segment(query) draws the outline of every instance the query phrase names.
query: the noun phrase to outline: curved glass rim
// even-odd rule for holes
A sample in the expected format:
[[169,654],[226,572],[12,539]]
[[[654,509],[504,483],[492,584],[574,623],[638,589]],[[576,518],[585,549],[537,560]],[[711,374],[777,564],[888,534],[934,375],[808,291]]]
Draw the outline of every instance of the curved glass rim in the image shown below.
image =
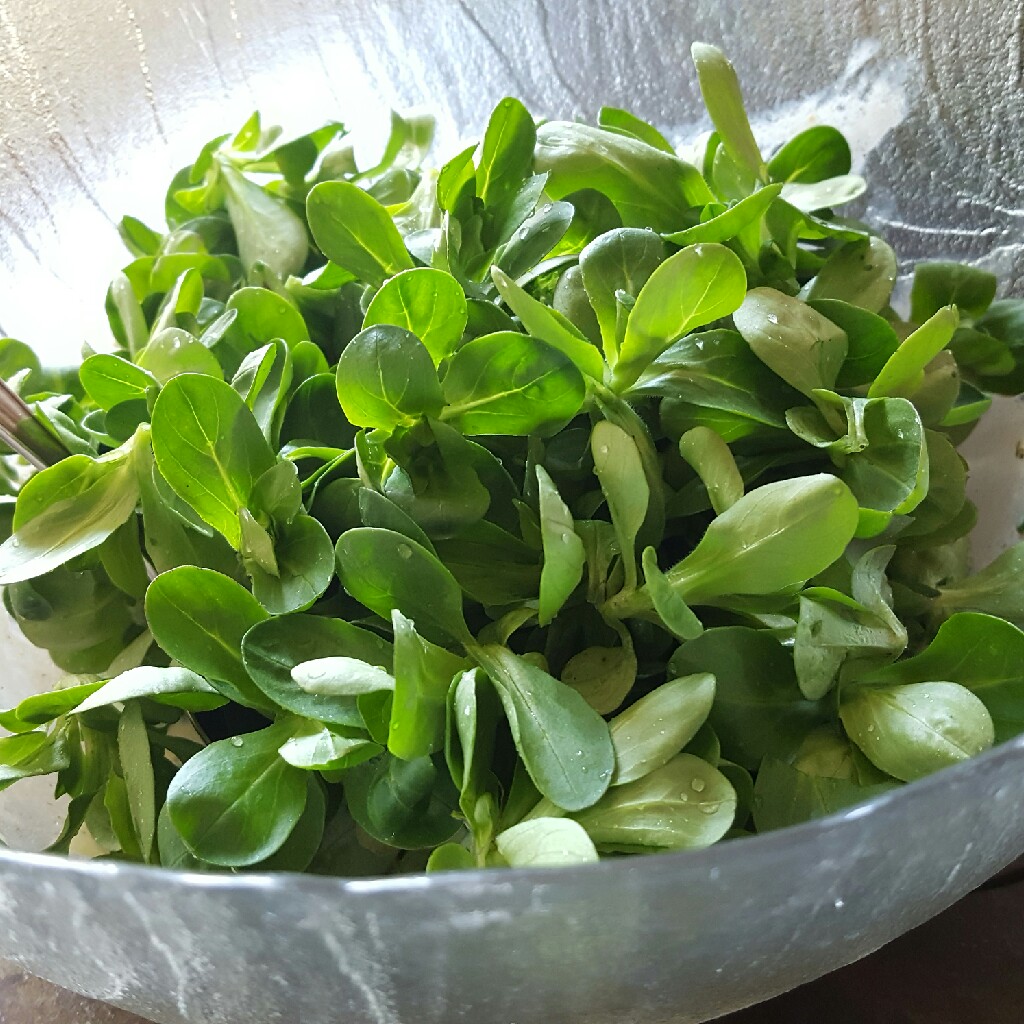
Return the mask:
[[113,877],[191,890],[272,891],[306,892],[312,895],[340,895],[353,899],[385,893],[393,895],[406,891],[430,889],[438,893],[488,885],[489,881],[530,886],[557,879],[569,887],[577,877],[641,870],[651,874],[677,874],[681,870],[701,875],[739,859],[755,859],[797,842],[812,844],[823,835],[892,806],[898,807],[913,801],[927,790],[946,787],[953,779],[995,762],[1014,761],[1024,758],[1024,733],[972,758],[829,815],[789,827],[695,850],[686,850],[604,860],[596,863],[550,868],[480,869],[388,876],[325,876],[291,872],[252,872],[234,875],[225,871],[197,872],[122,861],[69,857],[61,854],[0,849],[0,868],[31,868],[91,878],[98,883]]

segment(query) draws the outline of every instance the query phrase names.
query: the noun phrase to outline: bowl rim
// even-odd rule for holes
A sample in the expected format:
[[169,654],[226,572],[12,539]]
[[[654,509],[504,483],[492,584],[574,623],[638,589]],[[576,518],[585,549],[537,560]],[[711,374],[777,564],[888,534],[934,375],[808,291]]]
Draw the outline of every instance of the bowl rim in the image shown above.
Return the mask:
[[430,890],[433,895],[458,897],[476,893],[494,883],[530,888],[555,881],[569,888],[576,879],[596,879],[599,875],[622,876],[635,874],[639,868],[649,875],[670,874],[678,880],[681,871],[713,878],[739,858],[767,857],[797,842],[811,845],[832,831],[891,807],[900,808],[924,792],[946,787],[957,778],[1024,756],[1024,732],[978,755],[834,813],[796,825],[698,849],[610,859],[580,865],[505,869],[482,868],[391,876],[335,876],[290,872],[251,872],[233,875],[227,871],[195,872],[125,861],[78,858],[55,853],[29,852],[0,847],[0,871],[24,869],[80,878],[102,884],[106,879],[119,878],[128,884],[233,893],[281,891],[352,899],[383,894],[395,896],[405,892]]

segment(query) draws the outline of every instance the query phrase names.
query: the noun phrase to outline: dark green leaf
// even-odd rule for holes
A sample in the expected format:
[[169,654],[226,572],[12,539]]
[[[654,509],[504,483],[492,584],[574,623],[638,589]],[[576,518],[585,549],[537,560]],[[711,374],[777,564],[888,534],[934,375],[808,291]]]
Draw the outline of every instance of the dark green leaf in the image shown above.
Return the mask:
[[614,756],[606,724],[578,693],[506,648],[490,645],[474,647],[470,653],[488,675],[498,691],[520,755],[539,791],[558,806],[570,810],[579,810],[596,802],[607,789],[614,765]]
[[334,576],[334,548],[331,539],[319,521],[307,515],[297,515],[290,523],[278,526],[274,543],[274,550],[277,572],[273,573],[256,565],[250,567],[254,596],[271,614],[280,615],[308,608],[324,593]]
[[768,162],[767,169],[772,180],[783,182],[815,182],[849,173],[851,166],[851,151],[846,139],[838,129],[825,125],[817,125],[801,132],[779,149]]
[[345,348],[337,367],[337,386],[340,403],[348,421],[358,426],[389,428],[414,421],[423,415],[436,416],[441,410],[444,400],[431,356],[420,340],[402,328],[390,325],[377,325],[362,331]]
[[303,813],[307,798],[307,781],[305,772],[286,763],[277,752],[292,732],[292,722],[283,722],[254,733],[215,742],[188,760],[176,774],[166,797],[171,823],[191,852],[202,860],[223,867],[244,867],[266,859],[282,847]]
[[339,619],[309,614],[294,614],[262,621],[249,630],[240,642],[241,654],[245,667],[255,684],[275,704],[298,715],[329,725],[360,727],[362,723],[354,698],[325,697],[302,689],[292,677],[292,671],[297,665],[323,658],[347,657],[390,670],[392,657],[391,646],[374,633]]
[[417,630],[432,642],[443,643],[452,640],[463,642],[469,640],[469,632],[463,616],[461,588],[446,568],[424,548],[412,540],[389,530],[363,528],[350,530],[341,537],[336,548],[341,583],[353,597],[386,620],[390,620],[395,608],[416,624]]
[[723,755],[747,768],[756,769],[764,757],[787,757],[811,728],[820,720],[822,713],[816,704],[803,699],[797,683],[791,654],[767,633],[743,627],[722,627],[709,630],[680,647],[669,662],[669,672],[675,675],[710,672],[716,679],[715,697],[708,721],[721,741]]
[[272,712],[273,707],[251,681],[242,662],[241,645],[243,637],[250,628],[268,618],[267,613],[250,593],[232,580],[214,571],[192,566],[183,566],[160,575],[150,586],[146,596],[146,617],[154,638],[169,656],[210,681],[224,696],[246,706]]
[[255,482],[275,463],[274,456],[253,415],[230,385],[206,376],[187,374],[175,378],[162,389],[153,411],[153,449],[160,472],[176,493],[236,548],[240,542],[239,510],[248,506]]
[[466,434],[500,434],[525,435],[538,432],[549,433],[569,420],[579,411],[586,393],[582,375],[570,359],[556,348],[527,335],[505,332],[471,340],[454,355],[442,385],[446,404],[442,417]]
[[459,827],[453,813],[457,798],[450,782],[429,757],[405,761],[386,754],[348,770],[345,775],[345,797],[351,815],[363,829],[380,842],[403,849],[418,849],[434,847],[450,839]]
[[961,316],[977,319],[985,313],[995,297],[998,279],[990,272],[964,264],[936,261],[916,264],[915,268],[911,296],[911,319],[916,323],[923,323],[944,306],[956,306]]

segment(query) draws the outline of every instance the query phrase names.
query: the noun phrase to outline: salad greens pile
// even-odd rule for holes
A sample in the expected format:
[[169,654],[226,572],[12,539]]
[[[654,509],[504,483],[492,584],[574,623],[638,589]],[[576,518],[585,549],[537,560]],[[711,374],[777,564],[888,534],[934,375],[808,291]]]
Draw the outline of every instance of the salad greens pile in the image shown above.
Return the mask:
[[120,230],[133,256],[105,296],[113,343],[65,373],[46,370],[21,342],[0,342],[0,368],[61,458],[32,475],[13,453],[2,458],[4,603],[26,637],[69,674],[60,687],[0,714],[0,786],[48,773],[70,800],[59,852],[84,828],[108,856],[187,869],[305,870],[340,874],[577,863],[608,855],[691,849],[821,816],[975,755],[1024,727],[1024,545],[969,573],[965,540],[976,519],[957,446],[998,394],[1024,391],[1024,300],[995,300],[996,278],[970,266],[936,262],[915,268],[907,320],[891,306],[898,258],[872,227],[835,212],[865,192],[839,130],[808,127],[766,161],[748,124],[734,70],[717,48],[696,44],[693,57],[714,129],[694,166],[655,128],[622,109],[602,108],[597,125],[535,120],[515,98],[497,104],[481,143],[430,169],[431,121],[394,116],[388,145],[375,167],[359,168],[339,122],[287,141],[254,116],[236,134],[211,140],[166,191],[166,233],[125,217]]

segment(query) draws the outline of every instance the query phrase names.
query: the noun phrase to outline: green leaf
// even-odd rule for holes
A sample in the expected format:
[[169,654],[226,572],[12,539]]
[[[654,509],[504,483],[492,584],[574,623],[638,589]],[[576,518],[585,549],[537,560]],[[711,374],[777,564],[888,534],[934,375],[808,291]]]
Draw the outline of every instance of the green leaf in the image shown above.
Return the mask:
[[683,337],[650,365],[627,394],[631,397],[662,396],[661,419],[669,436],[678,436],[696,425],[710,426],[728,442],[747,436],[785,429],[785,410],[799,403],[799,394],[781,382],[753,353],[738,332],[725,330],[713,330]]
[[[893,780],[866,783],[852,777],[835,777],[810,770],[804,770],[779,759],[767,758],[759,769],[754,789],[753,815],[757,831],[764,832],[786,827],[826,816],[870,799],[893,788],[897,783]],[[836,737],[836,743],[850,746],[848,742]],[[880,778],[887,779],[878,772]]]
[[280,756],[290,765],[308,771],[334,771],[352,767],[382,753],[381,747],[370,741],[363,735],[349,735],[327,725],[313,721],[308,721],[296,728],[294,733],[279,749]]
[[137,400],[145,400],[150,389],[159,386],[156,378],[147,371],[117,355],[97,354],[85,360],[79,370],[80,380],[87,393],[100,408],[108,410],[122,402]]
[[245,287],[233,292],[226,304],[226,313],[234,315],[223,336],[213,343],[213,350],[224,361],[222,350],[230,349],[238,363],[246,355],[278,339],[282,340],[293,350],[303,341],[309,339],[309,332],[301,314],[295,306],[285,298],[268,289],[259,287]]
[[925,380],[925,366],[951,341],[959,323],[959,316],[955,307],[942,308],[903,341],[899,347],[887,361],[868,390],[870,398],[900,395],[912,395]]
[[420,849],[434,847],[449,840],[460,826],[452,814],[456,801],[451,782],[429,757],[405,762],[386,753],[345,772],[345,797],[349,811],[360,827],[380,842],[403,849]]
[[531,174],[536,134],[533,119],[521,102],[510,96],[500,100],[491,115],[483,140],[477,174],[477,193],[487,207],[499,207],[507,203],[526,177]]
[[15,532],[0,547],[0,586],[6,586],[42,576],[74,558],[98,547],[132,516],[139,498],[137,467],[141,451],[148,450],[148,428],[141,429],[126,445],[96,459],[83,455],[74,455],[32,477],[21,490],[13,521]]
[[[460,791],[459,803],[463,816],[471,828],[478,851],[489,848],[494,823],[489,814],[479,815],[479,809],[488,805],[493,779],[491,772],[496,730],[501,711],[499,699],[492,685],[484,679],[479,669],[475,668],[464,672],[452,681],[447,700],[445,755],[451,777]],[[531,806],[539,800],[539,795],[522,768],[522,761],[517,761],[515,772],[517,778],[525,778],[533,792],[533,799],[526,802]],[[506,808],[516,793],[510,792]]]
[[602,233],[580,252],[579,264],[584,286],[598,321],[605,355],[610,362],[617,357],[620,343],[617,295],[621,292],[636,298],[655,269],[665,260],[666,248],[664,242],[654,231],[641,228],[620,228]]
[[[929,462],[924,429],[916,410],[906,399],[843,399],[848,423],[848,433],[830,446],[836,463],[842,470],[842,479],[850,488],[862,508],[904,514],[917,509],[929,488]],[[819,401],[828,401],[823,394],[819,394]]]
[[498,267],[491,267],[491,277],[502,298],[519,318],[529,333],[562,353],[584,374],[598,380],[603,379],[605,366],[598,350],[564,317],[555,310],[536,299],[519,286]]
[[474,857],[465,847],[453,842],[449,842],[435,848],[432,852],[426,864],[426,873],[432,873],[446,871],[471,869],[477,866]]
[[354,698],[337,698],[321,696],[303,689],[293,680],[292,671],[298,665],[320,659],[341,657],[355,659],[390,672],[392,661],[391,645],[376,634],[340,619],[310,614],[293,614],[265,620],[253,626],[240,642],[241,656],[247,671],[257,687],[276,705],[303,717],[333,726],[362,727],[362,720]]
[[619,391],[633,384],[650,363],[674,341],[699,326],[705,325],[735,312],[744,300],[746,277],[741,261],[732,251],[716,242],[691,246],[681,250],[660,264],[643,285],[628,319],[625,335],[614,367],[613,380]]
[[106,685],[101,681],[67,686],[61,689],[29,696],[19,703],[15,709],[3,713],[0,725],[9,732],[16,733],[26,732],[34,726],[48,723],[71,712],[92,694]]
[[471,638],[462,612],[462,591],[455,579],[439,560],[419,544],[391,530],[360,528],[347,531],[340,539],[337,546],[339,573],[342,584],[352,597],[389,622],[395,608],[416,624],[417,629],[430,641],[442,644],[451,640],[466,642]]
[[848,666],[853,666],[862,671],[863,661],[888,661],[899,655],[907,645],[907,631],[897,619],[895,625],[887,618],[882,618],[839,592],[830,592],[825,588],[815,588],[814,593],[801,595],[799,599],[800,610],[794,641],[794,662],[801,691],[808,700],[818,700],[833,688],[841,670]]
[[540,524],[544,561],[541,575],[538,608],[538,624],[545,627],[552,621],[582,579],[585,557],[583,544],[576,533],[572,515],[544,467],[538,464],[536,470],[538,485]]
[[138,367],[162,386],[180,374],[202,374],[218,380],[223,380],[223,371],[215,356],[202,342],[186,331],[176,327],[169,327],[159,331],[137,356]]
[[44,733],[31,732],[18,736],[5,738],[0,741],[4,746],[0,755],[0,792],[20,779],[62,772],[70,766],[69,746],[61,732],[47,737]]
[[147,591],[145,607],[147,621],[157,643],[173,659],[207,679],[224,696],[245,706],[272,713],[273,707],[251,681],[242,663],[241,646],[242,638],[250,628],[268,618],[267,613],[249,592],[229,578],[214,571],[193,566],[182,566],[159,575]]
[[662,766],[687,746],[707,719],[713,705],[716,687],[714,675],[701,673],[670,680],[643,697],[610,721],[610,734],[615,755],[615,767],[611,782],[612,787],[623,785],[644,777]]
[[736,328],[758,358],[775,373],[798,391],[809,396],[815,389],[832,389],[848,352],[847,338],[844,331],[799,300],[770,288],[757,288],[749,292],[734,316]]
[[[569,229],[574,215],[574,208],[570,202],[545,203],[545,204],[528,216],[494,254],[494,264],[513,279],[524,277],[534,271],[539,263],[558,246]],[[540,181],[543,186],[543,176],[537,176]]]
[[314,187],[308,194],[306,208],[310,230],[317,245],[331,262],[355,274],[359,280],[378,287],[388,278],[404,270],[413,269],[414,264],[391,217],[383,206],[358,186],[346,181],[325,181]]
[[1024,580],[1024,543],[1018,543],[1000,554],[989,564],[977,572],[939,587],[939,595],[935,600],[936,610],[945,615],[960,611],[974,611],[996,616],[1007,620],[1018,626],[1024,626],[1024,602],[1021,595],[1022,584]]
[[996,616],[964,611],[953,615],[941,625],[931,643],[917,655],[894,662],[863,677],[863,681],[890,685],[924,683],[942,676],[968,689],[983,701],[993,720],[996,742],[1003,742],[1024,730],[1024,634],[1015,626]]
[[363,322],[364,329],[377,324],[390,324],[404,329],[419,338],[430,354],[434,363],[438,364],[454,352],[462,338],[468,316],[466,297],[460,285],[451,275],[429,268],[417,268],[399,273],[384,284],[371,301]]
[[466,434],[498,434],[525,435],[533,433],[550,433],[576,415],[583,403],[586,389],[582,375],[570,359],[556,348],[527,335],[510,332],[502,332],[473,340],[462,346],[452,359],[443,383],[446,406],[441,417]]
[[[665,240],[679,246],[686,246],[699,243],[719,243],[726,242],[736,237],[748,226],[761,220],[771,204],[779,195],[782,190],[782,185],[766,185],[722,211],[702,220],[698,224],[663,236]],[[718,206],[709,209],[722,209]]]
[[891,325],[879,315],[840,299],[810,299],[807,304],[814,310],[845,333],[847,337],[847,354],[836,380],[836,387],[849,388],[871,383],[899,346],[899,339]]
[[711,673],[716,679],[715,697],[708,721],[721,742],[722,755],[747,768],[756,769],[764,757],[787,757],[809,731],[820,722],[824,712],[818,705],[804,699],[797,684],[791,652],[765,632],[743,627],[713,628],[679,648],[669,661],[669,674]]
[[142,858],[146,863],[151,860],[156,825],[155,786],[154,773],[148,734],[140,704],[131,701],[123,710],[118,722],[118,757],[125,782],[131,817]]
[[392,614],[394,633],[394,699],[389,728],[388,749],[397,757],[410,760],[436,752],[444,746],[446,705],[453,678],[467,668],[466,660],[430,643],[418,634],[412,621],[396,610]]
[[171,380],[162,390],[153,410],[153,450],[160,471],[173,490],[237,549],[240,543],[239,510],[248,505],[256,480],[274,465],[275,458],[254,417],[241,398],[230,385],[206,376],[186,374]]
[[615,205],[626,227],[648,227],[656,231],[672,231],[686,221],[690,208],[712,202],[714,197],[696,167],[635,138],[575,122],[550,121],[537,128],[537,144],[534,157],[534,171],[549,174],[546,190],[550,197],[557,200],[584,189],[592,189],[605,195]]
[[298,872],[307,871],[323,840],[326,821],[326,801],[323,784],[310,774],[307,778],[307,800],[301,816],[287,839],[277,851],[268,858],[252,867],[261,872],[281,871]]
[[691,45],[691,55],[696,68],[702,97],[723,145],[731,157],[754,178],[764,179],[766,175],[765,165],[751,129],[744,106],[737,75],[732,65],[720,49],[712,45],[696,42]]
[[817,125],[801,132],[779,149],[772,157],[767,166],[770,178],[778,182],[802,182],[811,183],[842,175],[848,174],[851,168],[851,153],[849,145],[842,133],[832,126]]
[[216,688],[195,672],[179,667],[160,668],[149,666],[139,666],[118,674],[108,681],[100,684],[90,684],[83,700],[69,712],[81,714],[99,707],[144,698],[189,711],[210,710],[224,705],[224,700]]
[[549,867],[597,862],[599,858],[594,844],[583,827],[572,819],[541,817],[521,822],[494,837],[498,852],[510,867]]
[[700,849],[710,845],[722,838],[731,826],[736,812],[736,794],[732,786],[720,771],[695,756],[683,753],[678,755],[661,767],[629,783],[613,788],[595,805],[574,816],[598,847],[615,851]]
[[282,280],[301,271],[306,261],[309,245],[305,226],[301,218],[282,200],[248,179],[225,161],[220,166],[220,178],[224,185],[225,204],[237,239],[240,258],[247,273],[251,273],[254,265],[259,262],[265,265]]
[[822,474],[774,482],[752,490],[713,521],[695,549],[666,574],[674,589],[691,605],[729,594],[771,594],[798,585],[825,569],[841,556],[854,533],[858,521],[857,502],[847,487],[833,476]]
[[743,480],[729,447],[716,432],[706,427],[698,426],[686,432],[679,440],[679,450],[682,457],[698,475],[706,487],[713,509],[719,515],[743,497],[744,487]]
[[703,631],[703,626],[699,619],[673,587],[669,580],[657,565],[657,555],[654,547],[648,547],[643,551],[642,562],[646,590],[649,596],[655,613],[668,631],[681,640],[693,639]]
[[665,137],[654,127],[628,111],[619,108],[604,106],[599,111],[598,122],[601,127],[610,129],[633,136],[655,148],[674,155],[675,150]]
[[221,867],[245,867],[266,859],[282,847],[301,817],[307,800],[306,773],[282,760],[277,751],[291,734],[292,722],[282,722],[254,733],[212,743],[187,761],[176,774],[167,793],[168,818],[190,851],[202,860]]
[[390,428],[413,422],[422,415],[435,416],[441,411],[444,399],[431,356],[420,340],[404,329],[390,325],[377,325],[362,331],[346,346],[337,366],[337,390],[342,409],[349,422],[357,426]]
[[333,656],[302,662],[291,669],[291,678],[302,691],[315,695],[333,697],[357,697],[370,693],[395,690],[395,678],[377,666],[347,656]]
[[284,341],[278,340],[249,354],[242,362],[231,383],[253,413],[264,435],[273,443],[276,439],[277,433],[284,410],[282,406],[293,380],[293,367],[288,349]]
[[257,565],[249,566],[254,596],[271,614],[280,615],[308,608],[323,594],[334,577],[335,567],[334,547],[330,537],[319,521],[308,515],[299,514],[289,523],[278,525],[274,542],[274,554],[278,571],[273,573]]
[[847,733],[873,763],[883,771],[905,781],[912,781],[932,772],[972,757],[991,746],[994,741],[994,730],[991,717],[980,699],[961,685],[945,681],[930,681],[895,686],[853,687],[844,691],[839,713]]
[[568,660],[561,673],[561,680],[584,698],[589,706],[602,715],[610,714],[621,706],[636,682],[638,663],[628,632],[624,632],[622,636],[623,644],[617,647],[591,646],[579,651]]
[[951,262],[933,261],[915,265],[911,297],[911,319],[916,323],[923,323],[945,306],[956,306],[962,316],[976,319],[983,316],[995,297],[997,286],[996,274],[964,264]]
[[841,246],[830,255],[811,284],[806,296],[809,301],[824,299],[841,300],[875,313],[882,311],[888,304],[898,272],[896,256],[891,248],[877,236],[850,241]]
[[497,690],[506,714],[517,749],[530,775],[540,792],[558,806],[568,810],[579,810],[596,802],[607,789],[614,764],[614,756],[606,724],[578,693],[506,648],[495,645],[474,645],[470,653],[488,675]]
[[650,491],[636,444],[624,430],[607,420],[601,420],[594,426],[591,436],[591,447],[595,471],[606,499],[618,539],[626,575],[626,587],[633,587],[636,583],[635,542],[646,516],[650,499]]
[[781,195],[782,199],[797,209],[805,213],[829,209],[848,203],[861,196],[866,190],[866,182],[861,176],[853,174],[845,174],[811,183],[803,183],[795,182],[784,185]]

